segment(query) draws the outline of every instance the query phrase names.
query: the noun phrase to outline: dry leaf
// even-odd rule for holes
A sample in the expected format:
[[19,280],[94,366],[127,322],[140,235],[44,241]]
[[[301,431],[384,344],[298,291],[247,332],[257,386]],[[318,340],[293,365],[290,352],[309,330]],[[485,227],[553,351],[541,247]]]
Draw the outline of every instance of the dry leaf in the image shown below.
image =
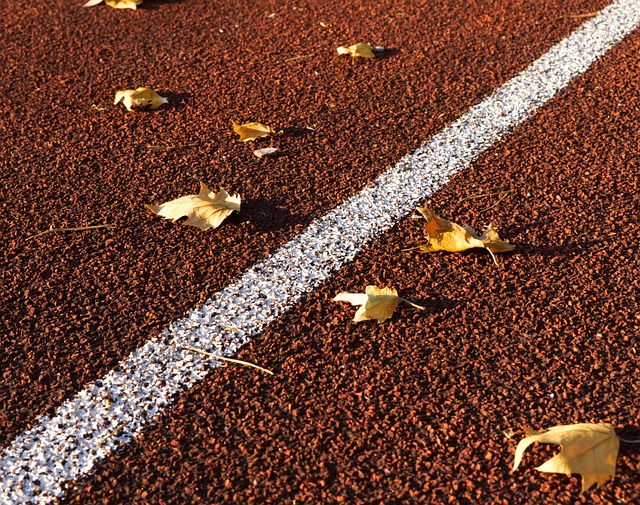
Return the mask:
[[194,226],[203,229],[216,228],[234,211],[240,211],[241,200],[238,194],[230,196],[222,187],[216,195],[201,181],[200,193],[196,195],[190,195],[178,198],[158,206],[148,204],[144,205],[153,212],[167,219],[177,220],[184,216],[188,217],[184,224]]
[[277,133],[271,127],[257,122],[252,122],[241,124],[242,125],[233,122],[233,129],[240,137],[239,141],[245,142],[252,141],[258,138],[266,137]]
[[376,319],[381,323],[392,316],[395,309],[400,302],[403,301],[416,308],[424,310],[425,308],[398,296],[397,291],[391,288],[379,288],[375,286],[366,286],[365,294],[357,293],[341,292],[332,300],[337,301],[345,301],[355,305],[361,305],[354,317],[354,321],[358,322],[372,319]]
[[484,248],[488,250],[496,263],[497,262],[493,253],[512,251],[516,246],[506,241],[502,241],[491,224],[480,237],[469,225],[462,226],[439,217],[430,209],[419,207],[417,209],[427,221],[426,226],[426,237],[429,243],[408,250],[419,250],[424,253],[439,251],[460,252],[475,248]]
[[370,45],[366,43],[358,43],[348,47],[342,46],[338,47],[337,50],[338,54],[342,55],[347,54],[351,55],[353,57],[372,58],[376,57]]
[[279,149],[274,147],[266,147],[268,148],[264,148],[258,149],[253,151],[253,153],[257,158],[270,157],[276,157],[280,155],[281,153]]
[[[136,10],[138,5],[141,5],[143,0],[104,0],[105,3],[109,6],[116,9],[131,9]],[[84,4],[83,7],[92,7],[102,3],[102,0],[90,0]]]
[[122,100],[128,111],[131,111],[138,108],[146,108],[155,109],[169,102],[166,98],[160,96],[156,91],[144,87],[140,87],[135,90],[124,90],[116,92],[114,104],[116,104]]
[[582,492],[587,491],[594,483],[598,487],[602,485],[615,475],[616,463],[620,441],[611,424],[603,423],[601,424],[578,424],[552,427],[546,432],[537,432],[529,428],[522,427],[529,436],[519,442],[516,451],[513,470],[517,469],[522,459],[524,451],[534,442],[557,444],[562,446],[561,452],[535,469],[543,472],[571,474],[582,474]]

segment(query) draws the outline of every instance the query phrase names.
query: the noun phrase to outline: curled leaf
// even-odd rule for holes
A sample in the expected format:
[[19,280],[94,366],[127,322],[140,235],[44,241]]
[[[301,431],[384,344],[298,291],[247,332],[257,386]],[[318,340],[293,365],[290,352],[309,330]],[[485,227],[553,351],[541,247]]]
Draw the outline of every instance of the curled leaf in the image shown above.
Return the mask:
[[258,138],[266,137],[277,133],[271,127],[257,122],[252,122],[240,124],[233,122],[233,130],[240,136],[239,140],[243,142],[253,141]]
[[358,43],[347,47],[345,46],[341,46],[337,48],[338,54],[343,55],[347,54],[354,58],[358,57],[367,58],[374,58],[375,55],[370,45],[366,43]]
[[616,464],[620,441],[611,424],[603,423],[600,424],[585,424],[563,425],[552,427],[546,432],[537,432],[529,428],[522,427],[530,435],[519,442],[516,451],[513,470],[517,469],[522,459],[525,450],[534,442],[547,443],[561,445],[562,451],[536,469],[542,472],[572,474],[582,474],[582,492],[586,491],[594,484],[599,487],[615,476]]
[[[143,0],[104,0],[105,3],[109,6],[116,9],[131,9],[136,10],[138,5],[141,5]],[[83,7],[92,7],[102,3],[102,0],[90,0],[84,4]]]
[[127,109],[129,111],[140,108],[146,108],[155,109],[164,104],[169,103],[167,99],[159,95],[156,91],[144,87],[140,87],[135,90],[124,90],[116,92],[114,104],[118,103],[122,100],[124,105]]
[[216,228],[234,211],[240,211],[241,200],[238,194],[232,196],[222,188],[215,194],[209,190],[205,184],[201,182],[199,195],[189,195],[181,197],[158,206],[149,204],[144,204],[147,208],[156,214],[168,219],[175,221],[183,217],[188,217],[184,224],[197,227],[203,229]]
[[488,250],[497,265],[497,262],[493,253],[512,251],[516,246],[506,241],[502,241],[493,227],[489,225],[485,232],[480,236],[468,225],[462,226],[437,216],[434,212],[427,208],[418,207],[417,209],[427,221],[425,229],[428,242],[423,245],[406,250],[418,250],[426,253],[439,251],[460,252],[475,248],[484,248]]
[[424,310],[425,308],[398,296],[397,291],[392,288],[379,288],[375,286],[367,286],[364,294],[358,293],[341,292],[332,300],[337,301],[345,301],[355,305],[361,305],[354,317],[354,321],[357,322],[374,319],[383,322],[392,316],[398,304],[402,301],[418,309]]

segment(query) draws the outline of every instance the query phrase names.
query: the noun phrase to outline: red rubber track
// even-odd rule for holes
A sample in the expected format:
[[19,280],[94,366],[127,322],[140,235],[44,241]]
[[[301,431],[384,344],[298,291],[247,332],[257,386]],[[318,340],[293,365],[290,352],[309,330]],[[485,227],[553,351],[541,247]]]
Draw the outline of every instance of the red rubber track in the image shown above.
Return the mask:
[[[150,338],[305,228],[310,221],[341,202],[528,65],[584,21],[562,15],[597,11],[606,1],[533,2],[376,2],[368,6],[323,2],[148,1],[136,12],[80,7],[80,1],[20,2],[2,5],[0,172],[2,180],[0,232],[0,285],[3,295],[1,331],[0,434],[6,443]],[[640,459],[633,447],[622,445],[615,482],[581,496],[578,478],[533,471],[553,451],[548,447],[533,448],[517,472],[510,472],[521,423],[539,428],[581,422],[610,422],[624,438],[638,438],[638,211],[638,33],[634,33],[543,109],[439,192],[429,204],[442,216],[479,227],[490,222],[518,248],[494,267],[488,254],[418,256],[400,251],[422,239],[422,222],[408,218],[249,345],[237,356],[276,371],[272,378],[238,366],[216,370],[135,442],[70,489],[64,503],[630,503],[640,499]],[[243,212],[212,233],[165,222],[142,207],[198,191],[198,180],[243,194]],[[352,324],[353,310],[329,300],[340,290],[361,290],[368,284],[393,285],[406,297],[429,305],[426,314],[404,307],[386,324]],[[152,112],[130,113],[112,103],[115,90],[149,85],[170,99],[169,105]],[[230,121],[264,121],[286,134],[254,145],[237,143]],[[362,40],[390,48],[380,60],[362,62],[338,57],[334,48]],[[115,224],[114,229],[29,236],[47,229],[103,224]],[[257,161],[250,152],[271,142],[288,154],[277,160]],[[168,151],[149,151],[148,145],[178,146]],[[501,432],[509,427],[518,433],[511,441]]]

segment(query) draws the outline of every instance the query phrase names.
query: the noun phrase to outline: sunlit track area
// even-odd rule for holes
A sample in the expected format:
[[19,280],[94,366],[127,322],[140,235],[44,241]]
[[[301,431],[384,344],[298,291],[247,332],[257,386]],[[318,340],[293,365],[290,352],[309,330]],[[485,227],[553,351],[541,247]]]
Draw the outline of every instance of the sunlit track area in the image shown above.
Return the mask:
[[638,213],[640,206],[637,150],[640,1],[389,2],[344,7],[333,2],[158,0],[57,1],[49,3],[18,1],[2,9],[2,75],[0,282],[2,288],[0,410],[0,503],[290,503],[633,503],[640,500],[638,401]]

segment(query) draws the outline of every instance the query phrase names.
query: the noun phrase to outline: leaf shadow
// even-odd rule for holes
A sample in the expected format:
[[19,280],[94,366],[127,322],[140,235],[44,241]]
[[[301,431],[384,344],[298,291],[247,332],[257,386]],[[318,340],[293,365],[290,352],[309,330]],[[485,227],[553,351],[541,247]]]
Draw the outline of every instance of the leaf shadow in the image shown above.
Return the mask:
[[[635,441],[640,441],[640,425],[627,425],[624,427],[616,430],[617,436],[623,439],[628,442],[622,442],[620,446],[620,454],[627,454],[636,453],[640,447]],[[628,443],[631,441],[632,443]]]
[[573,256],[577,254],[584,254],[585,251],[596,247],[601,247],[604,245],[602,241],[596,239],[576,241],[571,240],[574,237],[566,237],[564,241],[559,244],[538,246],[530,244],[516,243],[516,250],[506,253],[501,253],[500,257],[506,257],[510,254],[517,254],[533,256],[539,256],[545,258],[552,259],[565,256]]
[[165,110],[174,110],[179,111],[185,109],[187,104],[191,99],[193,93],[185,92],[174,92],[168,89],[167,94],[167,99],[170,101],[165,106]]
[[149,10],[155,10],[159,9],[162,5],[169,4],[177,4],[184,3],[185,0],[146,0],[143,4],[138,7],[138,9]]
[[419,312],[426,314],[439,314],[446,310],[450,311],[456,308],[460,303],[454,299],[438,296],[438,297],[426,299],[409,298],[411,302],[415,303],[422,306],[427,307],[427,310]]
[[401,53],[400,52],[399,50],[395,48],[386,48],[382,51],[376,54],[375,61],[380,62],[394,57]]
[[278,202],[259,197],[251,200],[244,200],[241,213],[235,213],[232,216],[240,222],[249,222],[257,231],[266,232],[270,232],[301,225],[307,226],[311,219],[288,211],[284,205],[278,205]]
[[314,134],[319,134],[316,130],[311,129],[307,127],[287,127],[281,129],[282,133],[280,135],[284,137],[297,138],[308,136]]

